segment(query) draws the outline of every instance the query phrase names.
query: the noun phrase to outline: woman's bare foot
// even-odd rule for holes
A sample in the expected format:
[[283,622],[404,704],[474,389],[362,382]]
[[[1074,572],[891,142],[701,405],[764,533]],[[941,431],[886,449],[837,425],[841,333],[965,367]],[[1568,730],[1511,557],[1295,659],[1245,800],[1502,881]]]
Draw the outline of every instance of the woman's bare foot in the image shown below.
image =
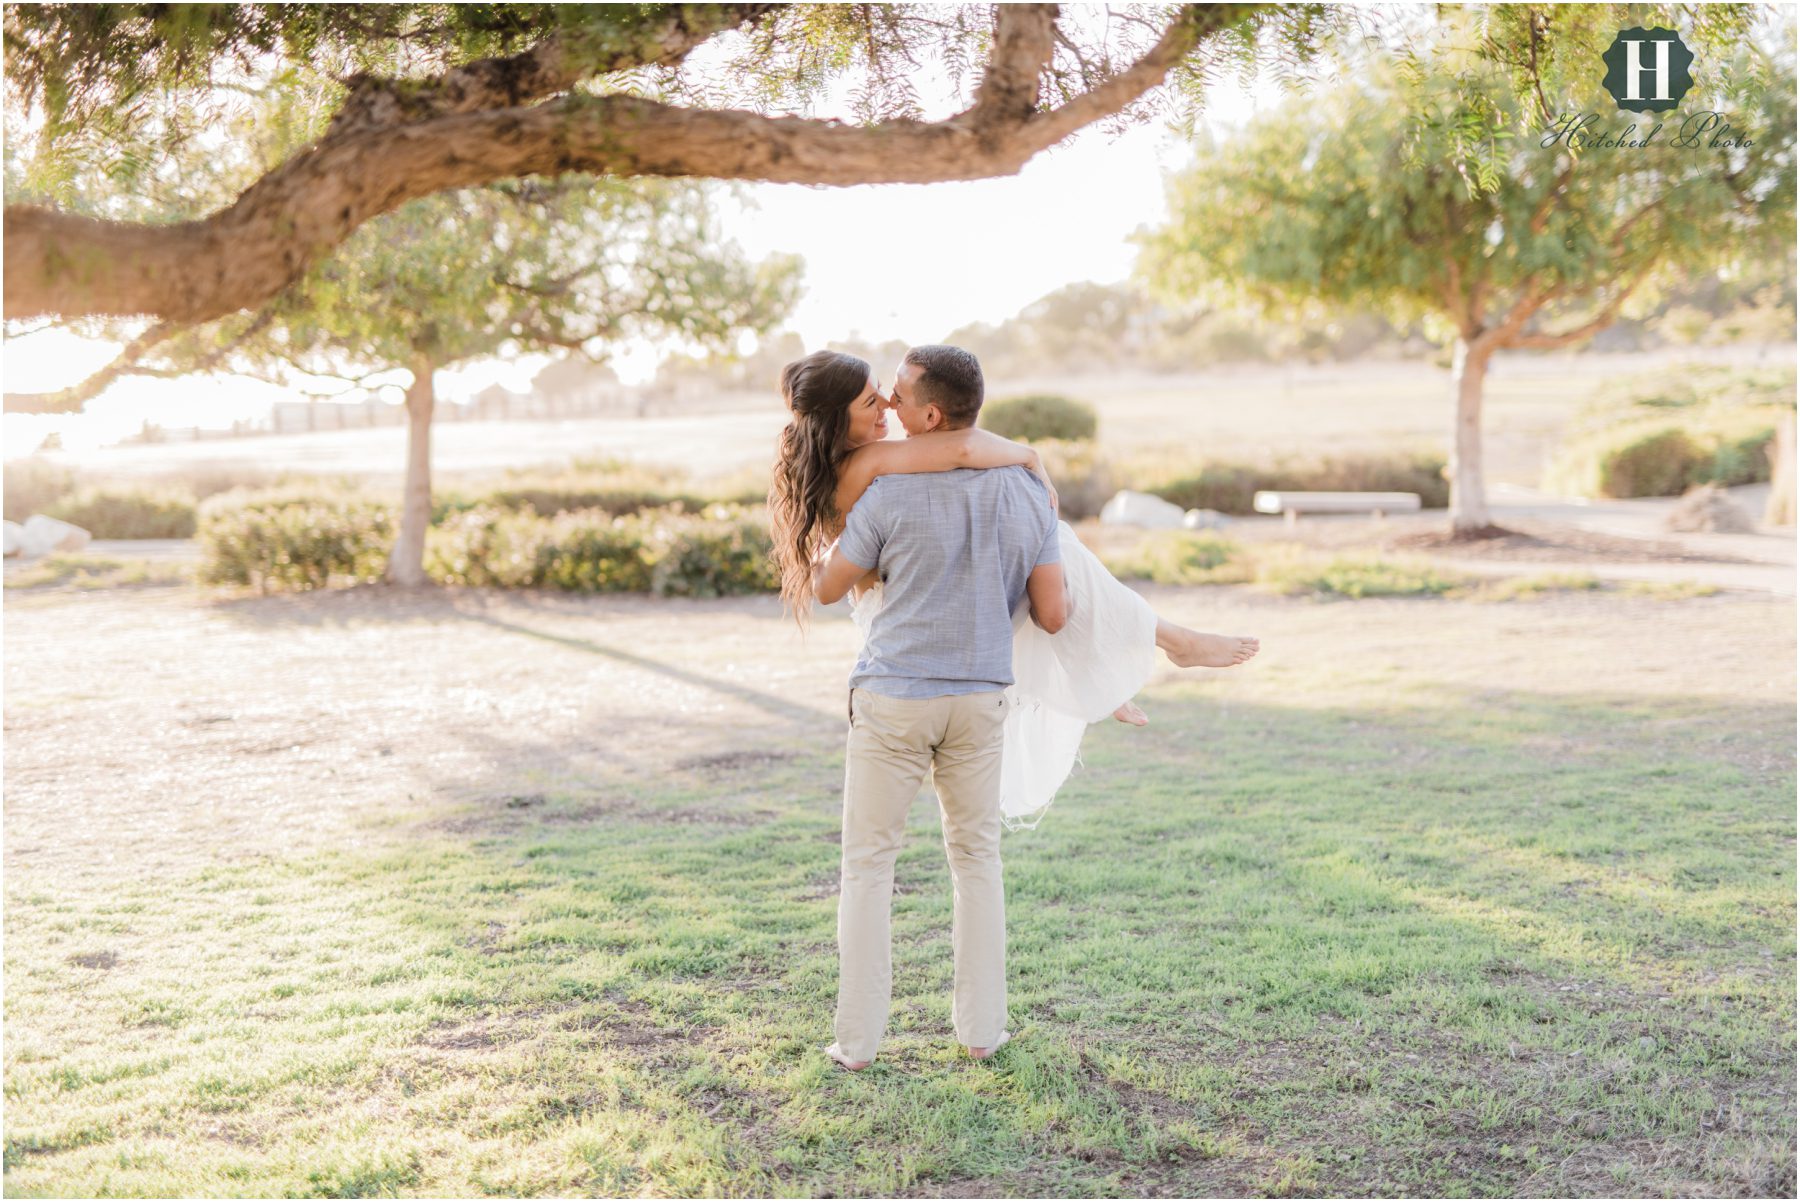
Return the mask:
[[1203,667],[1226,668],[1245,662],[1258,652],[1261,642],[1254,637],[1221,635],[1194,631],[1158,618],[1156,643],[1178,667]]
[[1149,720],[1145,712],[1132,701],[1127,701],[1113,711],[1112,717],[1121,722],[1141,727],[1147,725]]

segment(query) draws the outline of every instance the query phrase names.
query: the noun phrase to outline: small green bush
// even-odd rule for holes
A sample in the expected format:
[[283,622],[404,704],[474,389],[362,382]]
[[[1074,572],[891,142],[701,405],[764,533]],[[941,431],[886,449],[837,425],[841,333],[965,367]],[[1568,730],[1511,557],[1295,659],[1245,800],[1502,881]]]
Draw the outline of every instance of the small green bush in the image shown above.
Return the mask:
[[1243,557],[1242,548],[1234,542],[1209,532],[1157,532],[1145,537],[1129,557],[1106,564],[1120,579],[1141,579],[1168,585],[1186,585],[1240,583],[1250,579],[1254,571],[1253,565]]
[[1682,493],[1697,472],[1707,452],[1684,428],[1667,428],[1629,438],[1602,457],[1599,465],[1599,493],[1606,497],[1670,496]]
[[87,530],[97,539],[183,539],[193,537],[196,531],[196,506],[192,497],[165,490],[131,489],[111,489],[90,487],[50,503],[41,511],[48,516],[72,523]]
[[1228,514],[1253,514],[1253,495],[1259,488],[1266,487],[1269,477],[1243,465],[1219,463],[1203,467],[1199,472],[1150,487],[1147,491],[1186,510],[1195,508],[1209,509]]
[[1443,477],[1444,457],[1434,453],[1410,451],[1387,454],[1346,455],[1311,461],[1281,461],[1267,467],[1235,463],[1210,463],[1197,472],[1150,485],[1146,490],[1184,509],[1211,509],[1225,514],[1253,515],[1253,495],[1260,490],[1378,492],[1409,492],[1419,494],[1422,508],[1443,508],[1449,504],[1449,482]]
[[323,588],[331,584],[373,582],[381,578],[398,528],[398,509],[380,498],[349,493],[324,498],[302,492],[278,491],[251,493],[233,491],[219,494],[200,504],[197,529],[203,552],[202,580],[207,583],[251,586],[266,591],[275,586],[298,589]]
[[1322,560],[1307,556],[1266,558],[1257,565],[1256,582],[1260,589],[1285,594],[1310,594],[1354,598],[1390,596],[1440,595],[1469,584],[1468,578],[1455,574],[1447,574],[1423,562],[1342,556]]
[[1022,441],[1048,440],[1083,441],[1095,439],[1097,431],[1097,415],[1091,406],[1069,398],[1055,395],[1027,395],[998,401],[982,406],[979,421],[981,427],[1006,438]]

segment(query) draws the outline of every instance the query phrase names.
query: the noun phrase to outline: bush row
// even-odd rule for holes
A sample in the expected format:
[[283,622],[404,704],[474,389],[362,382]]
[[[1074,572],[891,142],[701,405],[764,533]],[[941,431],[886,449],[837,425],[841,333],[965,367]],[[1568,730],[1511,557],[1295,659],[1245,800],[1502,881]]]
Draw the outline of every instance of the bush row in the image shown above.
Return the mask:
[[[443,584],[702,597],[773,591],[778,587],[765,514],[739,506],[712,505],[695,514],[669,508],[621,517],[597,508],[548,515],[487,505],[456,511],[428,531],[424,565],[430,578]],[[384,499],[349,493],[329,498],[269,493],[214,498],[202,504],[199,525],[207,582],[251,587],[305,589],[380,580],[398,528],[399,508]]]

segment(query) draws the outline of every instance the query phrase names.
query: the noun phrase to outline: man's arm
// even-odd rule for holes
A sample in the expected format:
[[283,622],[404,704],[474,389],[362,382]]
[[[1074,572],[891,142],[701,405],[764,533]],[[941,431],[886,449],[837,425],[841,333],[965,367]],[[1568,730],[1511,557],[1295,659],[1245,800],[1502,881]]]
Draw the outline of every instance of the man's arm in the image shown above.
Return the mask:
[[1061,630],[1067,621],[1069,605],[1063,568],[1060,562],[1041,565],[1033,569],[1028,577],[1027,588],[1032,620],[1047,633],[1055,634]]
[[843,598],[852,586],[872,568],[855,564],[845,554],[839,541],[835,541],[815,559],[813,566],[813,592],[818,601],[823,604],[832,604]]

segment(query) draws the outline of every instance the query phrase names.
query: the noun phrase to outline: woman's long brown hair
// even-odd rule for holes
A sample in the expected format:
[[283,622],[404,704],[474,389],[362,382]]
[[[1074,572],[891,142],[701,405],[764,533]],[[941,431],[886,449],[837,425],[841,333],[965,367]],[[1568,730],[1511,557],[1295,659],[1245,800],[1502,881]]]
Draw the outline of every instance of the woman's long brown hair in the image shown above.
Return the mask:
[[781,600],[804,630],[813,603],[811,562],[830,524],[837,518],[835,499],[840,464],[848,454],[849,407],[867,388],[871,374],[868,362],[854,356],[835,351],[819,351],[785,366],[780,377],[782,394],[791,416],[780,436],[768,500],[775,558],[781,573]]

